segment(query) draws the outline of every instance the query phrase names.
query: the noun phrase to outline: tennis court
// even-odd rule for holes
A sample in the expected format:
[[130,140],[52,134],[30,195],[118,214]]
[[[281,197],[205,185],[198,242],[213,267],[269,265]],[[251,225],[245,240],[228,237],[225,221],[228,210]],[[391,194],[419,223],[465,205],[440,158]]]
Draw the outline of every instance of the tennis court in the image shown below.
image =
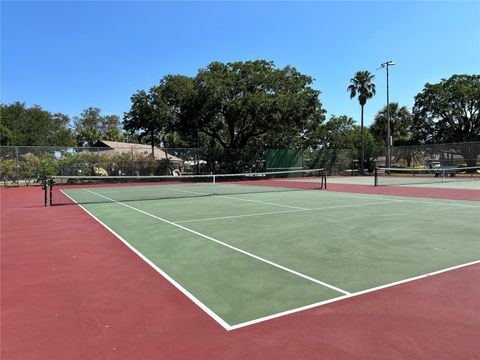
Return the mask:
[[376,169],[375,173],[369,176],[339,176],[330,178],[329,182],[335,184],[365,185],[388,186],[397,186],[418,187],[438,189],[451,189],[480,190],[480,167],[464,167],[466,168],[440,169],[421,169],[389,168],[391,169],[382,168]]
[[[430,178],[423,179],[415,178],[416,179],[401,177],[393,177],[388,179],[389,185],[402,186],[419,187],[453,189],[463,189],[480,190],[480,175],[478,178],[472,179],[458,179],[450,181],[440,181],[432,182]],[[374,180],[373,176],[362,177],[358,176],[344,176],[342,177],[333,177],[329,178],[329,183],[338,184],[365,185],[373,186]]]
[[[480,246],[477,239],[480,229],[480,202],[349,193],[324,191],[322,177],[304,177],[267,180],[257,179],[254,184],[249,180],[240,184],[236,178],[215,188],[209,182],[181,183],[178,178],[172,183],[131,184],[127,186],[107,183],[86,185],[80,184],[57,186],[56,199],[65,203],[77,203],[185,295],[228,331],[273,318],[355,296],[426,276],[480,262]],[[282,191],[287,188],[300,191]]]

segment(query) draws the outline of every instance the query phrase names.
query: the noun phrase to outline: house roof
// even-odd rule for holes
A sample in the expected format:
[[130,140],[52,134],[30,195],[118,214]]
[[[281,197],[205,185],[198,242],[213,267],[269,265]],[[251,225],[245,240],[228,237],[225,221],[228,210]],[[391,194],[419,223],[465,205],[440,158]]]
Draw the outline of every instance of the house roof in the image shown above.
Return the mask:
[[[151,145],[141,144],[135,144],[122,142],[102,140],[100,140],[94,145],[97,147],[105,147],[109,148],[109,152],[121,153],[130,152],[146,154],[151,154]],[[183,162],[184,160],[175,156],[169,154],[164,150],[154,146],[154,156],[156,160],[162,160],[167,159],[167,155],[169,161],[178,162]]]

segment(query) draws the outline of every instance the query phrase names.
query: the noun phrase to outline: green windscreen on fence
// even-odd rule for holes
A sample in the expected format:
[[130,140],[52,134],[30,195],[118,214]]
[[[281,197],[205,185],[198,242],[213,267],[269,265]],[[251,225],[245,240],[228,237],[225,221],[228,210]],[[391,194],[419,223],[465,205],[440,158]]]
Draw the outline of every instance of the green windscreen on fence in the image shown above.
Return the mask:
[[267,171],[279,171],[294,170],[298,170],[303,168],[303,149],[266,149],[266,167]]

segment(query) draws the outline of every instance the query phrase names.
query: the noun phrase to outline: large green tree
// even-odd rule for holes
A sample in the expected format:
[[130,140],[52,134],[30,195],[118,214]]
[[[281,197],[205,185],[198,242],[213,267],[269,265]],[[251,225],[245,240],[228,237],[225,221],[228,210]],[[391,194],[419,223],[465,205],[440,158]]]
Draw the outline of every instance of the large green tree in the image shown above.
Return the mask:
[[197,116],[196,112],[191,110],[195,108],[196,91],[193,77],[181,75],[167,75],[161,80],[157,90],[168,108],[164,110],[162,125],[164,143],[170,147],[186,147],[193,146],[197,148],[200,146],[200,137],[196,121],[191,117]]
[[211,139],[212,143],[219,145],[227,157],[226,161],[234,164],[237,159],[233,154],[246,153],[249,147],[295,147],[313,143],[319,126],[324,119],[324,111],[319,100],[319,92],[311,87],[313,79],[302,74],[292,67],[276,68],[273,62],[258,60],[254,61],[225,63],[214,62],[199,71],[194,79],[188,100],[181,108],[179,119],[179,129],[190,129]]
[[28,107],[23,103],[15,102],[11,104],[0,104],[0,111],[1,115],[0,134],[1,145],[42,146],[73,146],[75,142],[72,132],[69,127],[69,117],[60,113],[52,113],[43,109],[39,106]]
[[264,137],[268,140],[283,139],[283,146],[287,146],[300,137],[308,139],[309,131],[324,120],[324,111],[319,100],[319,91],[315,90],[310,86],[314,79],[300,73],[294,68],[290,66],[280,69],[275,67],[274,63],[262,60],[257,61],[235,62],[226,64],[215,62],[199,72],[195,80],[197,91],[196,107],[197,115],[195,119],[200,131],[215,138],[226,149],[239,149],[244,147],[255,138]]
[[83,110],[79,116],[74,117],[74,130],[77,143],[78,146],[92,146],[99,140],[123,141],[124,137],[120,130],[120,118],[116,115],[102,115],[99,108],[90,107]]
[[[412,128],[416,139],[423,143],[441,143],[464,142],[480,141],[480,75],[454,75],[447,79],[443,79],[437,84],[426,84],[422,92],[416,95],[413,110],[413,124]],[[479,151],[479,146],[463,146],[457,151],[462,155],[469,166],[475,166]]]
[[376,92],[375,85],[373,82],[374,76],[370,72],[366,71],[358,71],[355,75],[350,81],[351,84],[348,86],[347,90],[349,93],[351,99],[357,96],[361,109],[361,152],[360,167],[360,171],[363,176],[364,173],[365,146],[364,135],[364,107],[367,101],[374,96]]
[[163,140],[177,144],[181,143],[200,148],[208,148],[210,155],[217,147],[225,163],[231,164],[227,170],[238,169],[238,156],[252,159],[254,149],[270,147],[305,147],[317,143],[320,126],[324,119],[324,112],[319,99],[320,92],[310,87],[314,79],[299,72],[291,66],[277,68],[273,62],[259,60],[253,61],[225,63],[214,62],[199,70],[196,76],[169,75],[163,78],[159,84],[148,91],[139,91],[132,96],[132,105],[130,111],[124,115],[124,128],[131,133],[139,133],[140,137],[149,137],[152,144],[159,141],[160,133]]

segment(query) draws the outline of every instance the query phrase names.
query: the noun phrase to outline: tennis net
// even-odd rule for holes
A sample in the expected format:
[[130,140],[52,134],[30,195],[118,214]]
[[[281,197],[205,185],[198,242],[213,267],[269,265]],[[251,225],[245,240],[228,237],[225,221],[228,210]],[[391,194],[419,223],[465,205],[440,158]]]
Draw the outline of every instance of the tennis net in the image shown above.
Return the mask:
[[431,169],[429,168],[421,169],[397,168],[375,168],[375,175],[374,186],[380,186],[413,185],[418,184],[427,184],[462,181],[480,181],[480,167],[443,167]]
[[323,169],[313,169],[311,170],[298,170],[275,172],[208,175],[158,176],[52,176],[45,180],[45,205],[100,203],[105,202],[121,202],[216,195],[227,195],[266,192],[306,190],[317,190],[326,188],[326,177]]

